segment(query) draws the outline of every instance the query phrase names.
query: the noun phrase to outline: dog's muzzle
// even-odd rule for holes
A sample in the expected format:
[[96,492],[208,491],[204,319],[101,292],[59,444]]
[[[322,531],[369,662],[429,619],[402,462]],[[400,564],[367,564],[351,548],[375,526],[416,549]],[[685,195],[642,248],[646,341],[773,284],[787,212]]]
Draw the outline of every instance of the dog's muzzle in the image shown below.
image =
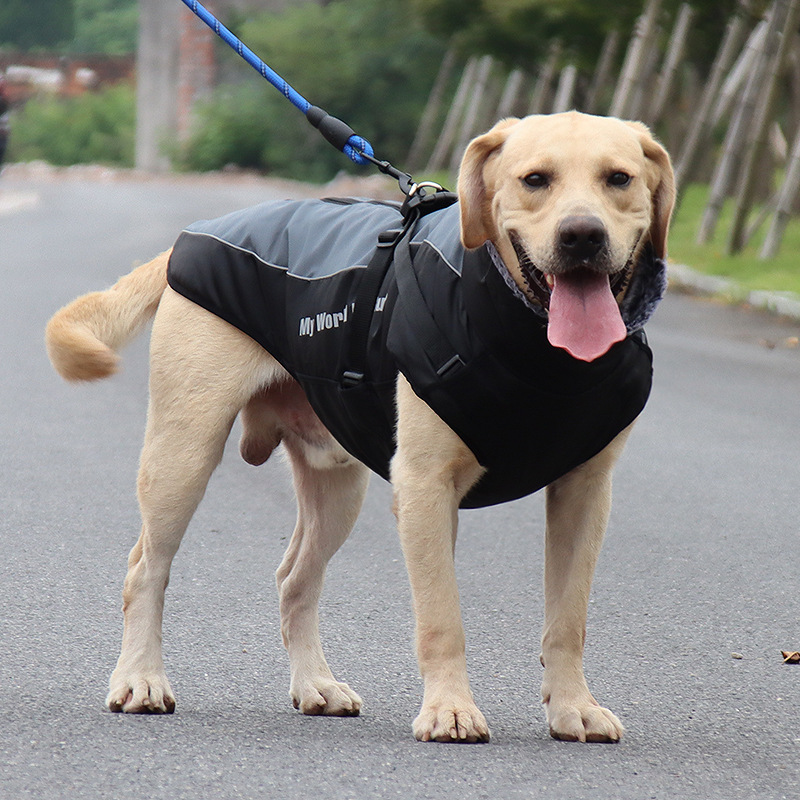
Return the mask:
[[632,274],[634,263],[634,247],[623,269],[612,272],[608,259],[608,237],[603,223],[597,217],[571,216],[563,219],[556,232],[557,268],[548,273],[538,268],[531,258],[523,243],[522,238],[516,231],[509,231],[509,238],[518,260],[522,274],[530,293],[545,310],[549,309],[553,280],[552,276],[578,269],[584,269],[609,275],[611,290],[618,303],[622,302]]

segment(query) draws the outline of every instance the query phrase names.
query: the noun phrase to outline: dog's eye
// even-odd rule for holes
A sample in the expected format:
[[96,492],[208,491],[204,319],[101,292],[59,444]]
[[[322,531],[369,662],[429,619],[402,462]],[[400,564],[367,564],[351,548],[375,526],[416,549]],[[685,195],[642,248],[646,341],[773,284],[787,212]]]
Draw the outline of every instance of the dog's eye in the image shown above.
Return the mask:
[[629,185],[633,177],[627,173],[621,171],[617,171],[608,176],[608,185],[616,187],[625,187]]
[[548,175],[538,172],[532,172],[522,178],[523,183],[530,188],[546,188],[550,183],[550,179]]

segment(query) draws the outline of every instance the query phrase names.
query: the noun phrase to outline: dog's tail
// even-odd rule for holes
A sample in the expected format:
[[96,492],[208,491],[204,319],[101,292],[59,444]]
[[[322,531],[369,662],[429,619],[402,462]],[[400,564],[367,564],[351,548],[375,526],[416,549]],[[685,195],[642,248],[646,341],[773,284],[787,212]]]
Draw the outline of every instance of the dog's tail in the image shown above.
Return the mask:
[[121,279],[107,291],[89,293],[78,298],[58,311],[47,324],[45,339],[50,360],[57,371],[66,379],[72,381],[89,381],[108,377],[117,371],[119,359],[116,351],[132,340],[154,315],[167,284],[166,274],[169,252],[165,252],[152,261],[139,267]]

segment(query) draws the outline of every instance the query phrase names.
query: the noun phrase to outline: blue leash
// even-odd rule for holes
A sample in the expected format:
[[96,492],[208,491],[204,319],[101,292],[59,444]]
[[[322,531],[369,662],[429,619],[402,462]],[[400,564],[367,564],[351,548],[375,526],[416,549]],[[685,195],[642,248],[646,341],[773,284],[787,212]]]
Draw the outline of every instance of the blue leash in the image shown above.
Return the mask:
[[277,89],[296,107],[305,114],[310,123],[319,130],[326,139],[338,149],[342,151],[356,163],[361,165],[374,164],[380,168],[384,162],[378,162],[374,157],[373,148],[367,140],[355,134],[353,130],[342,121],[329,115],[322,109],[313,105],[288,84],[285,80],[267,65],[204,7],[196,0],[183,0],[185,5],[273,86]]
[[196,0],[181,0],[189,9],[302,112],[313,126],[318,129],[325,139],[359,165],[372,164],[383,173],[396,179],[407,198],[400,209],[407,224],[420,215],[449,205],[456,201],[456,195],[446,191],[438,184],[430,182],[415,183],[410,175],[397,169],[387,161],[380,161],[375,158],[373,149],[369,142],[357,134],[343,121],[330,115],[322,109],[313,105],[295,90]]

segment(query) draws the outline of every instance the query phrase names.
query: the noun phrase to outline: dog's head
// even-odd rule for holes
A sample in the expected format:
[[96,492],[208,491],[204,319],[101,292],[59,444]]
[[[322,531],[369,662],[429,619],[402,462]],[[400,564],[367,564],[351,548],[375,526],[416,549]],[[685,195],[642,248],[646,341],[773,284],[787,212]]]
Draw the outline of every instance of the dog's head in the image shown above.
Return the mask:
[[469,144],[462,163],[458,186],[461,208],[461,234],[464,247],[475,248],[490,240],[496,247],[516,283],[531,301],[548,310],[548,337],[553,345],[564,348],[577,358],[589,361],[599,356],[627,334],[618,309],[643,254],[665,259],[667,232],[675,198],[674,178],[668,154],[643,124],[570,112],[559,114],[504,120]]

